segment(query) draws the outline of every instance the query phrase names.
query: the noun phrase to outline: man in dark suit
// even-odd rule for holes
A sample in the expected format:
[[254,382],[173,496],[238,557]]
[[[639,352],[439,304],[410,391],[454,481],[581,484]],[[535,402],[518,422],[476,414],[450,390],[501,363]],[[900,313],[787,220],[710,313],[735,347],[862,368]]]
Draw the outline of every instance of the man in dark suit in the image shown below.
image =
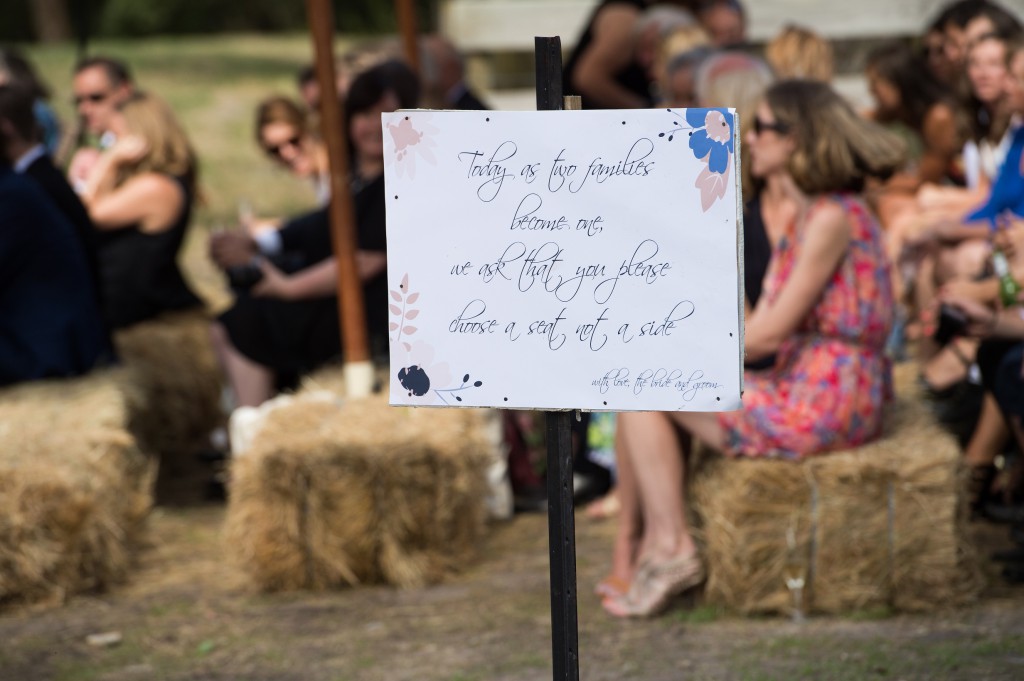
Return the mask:
[[74,228],[76,234],[82,245],[95,291],[99,296],[98,275],[94,227],[86,209],[61,171],[55,167],[40,138],[40,132],[34,118],[32,93],[26,89],[11,85],[0,85],[0,156],[7,161],[15,172],[30,177]]
[[12,171],[5,161],[0,166],[0,386],[22,381],[79,375],[111,360],[112,355],[96,301],[90,290],[88,271],[81,245],[68,221],[49,203],[33,181]]
[[424,105],[429,107],[456,110],[485,110],[489,108],[477,97],[464,80],[464,67],[463,58],[451,42],[442,36],[435,34],[422,37],[420,43],[421,75],[424,91]]

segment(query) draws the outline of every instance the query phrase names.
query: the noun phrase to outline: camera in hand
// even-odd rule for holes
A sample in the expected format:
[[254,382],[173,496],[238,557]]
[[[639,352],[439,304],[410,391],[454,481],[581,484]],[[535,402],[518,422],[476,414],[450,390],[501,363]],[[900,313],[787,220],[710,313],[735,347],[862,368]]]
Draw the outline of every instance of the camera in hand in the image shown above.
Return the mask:
[[941,304],[939,310],[938,324],[932,338],[938,345],[945,346],[956,337],[965,335],[968,322],[967,316],[959,309],[951,305]]

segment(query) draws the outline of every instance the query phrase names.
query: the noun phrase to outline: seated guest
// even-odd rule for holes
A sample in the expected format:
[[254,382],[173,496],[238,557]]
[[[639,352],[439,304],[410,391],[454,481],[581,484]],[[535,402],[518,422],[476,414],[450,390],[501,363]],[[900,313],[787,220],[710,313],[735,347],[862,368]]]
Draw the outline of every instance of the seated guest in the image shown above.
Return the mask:
[[431,34],[421,38],[419,46],[420,52],[421,77],[424,91],[423,107],[456,110],[484,110],[488,108],[471,89],[465,80],[465,69],[463,57],[450,40],[439,34]]
[[73,136],[73,143],[77,145],[68,164],[69,179],[77,191],[81,191],[101,151],[112,146],[116,136],[110,125],[119,106],[135,92],[135,85],[127,65],[120,61],[112,58],[96,56],[83,59],[76,65],[72,85],[76,112],[78,116],[78,128]]
[[648,72],[635,58],[635,26],[644,9],[650,4],[647,0],[603,0],[594,10],[565,65],[563,79],[564,94],[581,96],[584,109],[628,108],[648,108],[653,102],[650,90],[651,84]]
[[779,79],[803,78],[831,82],[834,71],[834,59],[832,45],[816,32],[802,26],[788,25],[767,44],[765,50],[766,60]]
[[[256,406],[273,396],[276,386],[341,355],[337,298],[337,265],[333,255],[327,209],[323,209],[292,221],[257,241],[243,231],[217,235],[211,242],[211,257],[224,269],[247,264],[257,254],[292,253],[303,260],[296,272],[285,275],[265,258],[258,259],[261,279],[226,312],[212,328],[213,342],[239,406]],[[418,94],[414,74],[399,62],[385,62],[358,75],[350,86],[345,106],[346,130],[350,141],[352,186],[358,246],[356,265],[362,282],[371,352],[377,357],[387,357],[387,301],[383,138],[379,114],[416,105]]]
[[[743,154],[741,170],[743,195],[746,199],[743,220],[744,298],[746,319],[762,295],[764,278],[774,250],[797,213],[799,208],[777,183],[766,191],[762,181],[752,177],[749,154]],[[742,125],[752,125],[755,110],[774,79],[768,65],[761,60],[739,51],[723,51],[708,57],[696,72],[698,106],[713,108],[734,107]],[[604,596],[621,595],[628,587],[632,566],[632,546],[635,540],[635,525],[624,521],[618,525],[611,574],[597,586],[597,592]],[[627,517],[640,518],[640,506],[628,481],[620,497],[617,489],[613,508]],[[766,369],[774,365],[774,357],[767,355],[747,365],[750,370]],[[590,515],[596,515],[609,502],[602,502]]]
[[112,329],[122,328],[154,317],[165,311],[201,307],[200,300],[189,288],[177,264],[177,259],[190,219],[196,188],[197,166],[195,157],[186,135],[167,105],[153,94],[136,93],[121,105],[111,119],[111,128],[118,140],[98,158],[81,196],[97,229],[98,260],[105,320]]
[[923,59],[904,43],[892,43],[875,49],[869,56],[866,71],[869,87],[876,104],[872,119],[895,128],[906,137],[913,167],[893,178],[890,187],[898,181],[900,191],[913,192],[924,182],[941,183],[948,180],[961,143],[957,120],[958,111],[952,95],[931,73]]
[[30,91],[33,98],[33,111],[34,117],[41,131],[41,140],[49,154],[54,155],[58,152],[61,141],[61,129],[59,120],[49,103],[50,91],[36,73],[31,63],[20,52],[9,47],[0,49],[0,85],[7,84],[20,86]]
[[0,154],[11,166],[15,172],[25,174],[35,181],[55,206],[72,225],[82,245],[87,261],[94,290],[99,300],[99,283],[96,250],[96,238],[93,225],[83,204],[64,176],[53,163],[49,153],[40,138],[41,131],[34,113],[32,91],[21,87],[0,84]]
[[[918,259],[914,291],[918,310],[925,315],[935,308],[934,291],[957,280],[974,280],[984,273],[990,253],[988,240],[995,218],[1007,212],[1024,218],[1024,169],[1021,165],[1021,154],[1024,149],[1024,127],[1010,124],[1000,145],[1000,159],[997,172],[983,202],[968,211],[954,210],[953,204],[943,212],[923,214],[905,242]],[[959,384],[968,381],[975,345],[971,339],[955,338],[943,348],[929,342],[922,345],[924,364],[922,375],[932,394],[942,397]],[[998,91],[998,100],[1007,120],[1018,119],[1024,114],[1019,82],[1010,67],[1021,51],[1022,44],[1019,40],[999,41],[987,36],[970,48],[969,60],[973,61],[985,45],[998,46],[1000,59],[997,82],[981,89]]]
[[111,359],[109,346],[92,288],[82,246],[69,223],[47,200],[40,189],[29,178],[13,173],[7,163],[0,163],[0,385],[45,378],[74,376],[85,373]]
[[719,48],[737,47],[743,45],[746,41],[746,13],[740,0],[703,0],[698,6],[697,17],[711,38],[712,44]]
[[904,161],[900,140],[857,114],[826,83],[790,79],[769,88],[745,137],[753,173],[769,187],[777,186],[800,206],[779,244],[765,281],[764,291],[747,322],[744,343],[748,361],[776,353],[776,364],[768,371],[746,373],[742,409],[720,414],[681,412],[631,412],[618,415],[617,452],[620,489],[631,484],[640,512],[620,521],[635,523],[630,587],[624,594],[604,598],[604,609],[616,616],[649,616],[663,609],[674,595],[702,583],[705,569],[687,523],[683,483],[689,437],[695,437],[729,456],[774,457],[793,460],[867,442],[880,434],[882,409],[890,388],[890,368],[883,349],[893,313],[889,271],[877,222],[860,197],[867,175],[888,176]]
[[256,113],[256,137],[261,149],[274,161],[297,177],[311,181],[315,189],[318,205],[325,205],[330,197],[329,171],[326,146],[310,125],[307,113],[295,102],[284,96],[273,96],[264,100],[258,105]]

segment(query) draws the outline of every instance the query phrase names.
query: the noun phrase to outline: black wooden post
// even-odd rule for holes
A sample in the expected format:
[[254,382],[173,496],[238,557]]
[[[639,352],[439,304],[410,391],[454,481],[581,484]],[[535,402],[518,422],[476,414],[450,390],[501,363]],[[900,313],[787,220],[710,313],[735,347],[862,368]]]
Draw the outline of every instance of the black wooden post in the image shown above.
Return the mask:
[[[579,681],[574,505],[572,472],[573,468],[570,424],[571,412],[546,412],[548,518],[549,534],[552,638],[553,670],[553,681]],[[559,37],[535,37],[537,110],[561,110],[563,106],[561,48]]]

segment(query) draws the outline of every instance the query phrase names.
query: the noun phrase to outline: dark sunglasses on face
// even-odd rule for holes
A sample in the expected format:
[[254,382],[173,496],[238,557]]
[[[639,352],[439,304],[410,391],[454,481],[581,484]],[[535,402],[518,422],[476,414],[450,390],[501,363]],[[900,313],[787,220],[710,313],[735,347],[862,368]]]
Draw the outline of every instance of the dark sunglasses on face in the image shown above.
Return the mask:
[[282,150],[286,147],[298,148],[302,139],[298,136],[294,136],[277,145],[269,146],[265,146],[266,153],[274,157],[280,157]]
[[76,95],[73,100],[76,107],[86,101],[93,103],[101,103],[109,97],[109,93],[88,93],[90,94]]
[[760,136],[764,131],[773,131],[779,134],[784,134],[788,132],[788,126],[780,122],[766,122],[755,116],[753,123],[753,129],[756,135]]

